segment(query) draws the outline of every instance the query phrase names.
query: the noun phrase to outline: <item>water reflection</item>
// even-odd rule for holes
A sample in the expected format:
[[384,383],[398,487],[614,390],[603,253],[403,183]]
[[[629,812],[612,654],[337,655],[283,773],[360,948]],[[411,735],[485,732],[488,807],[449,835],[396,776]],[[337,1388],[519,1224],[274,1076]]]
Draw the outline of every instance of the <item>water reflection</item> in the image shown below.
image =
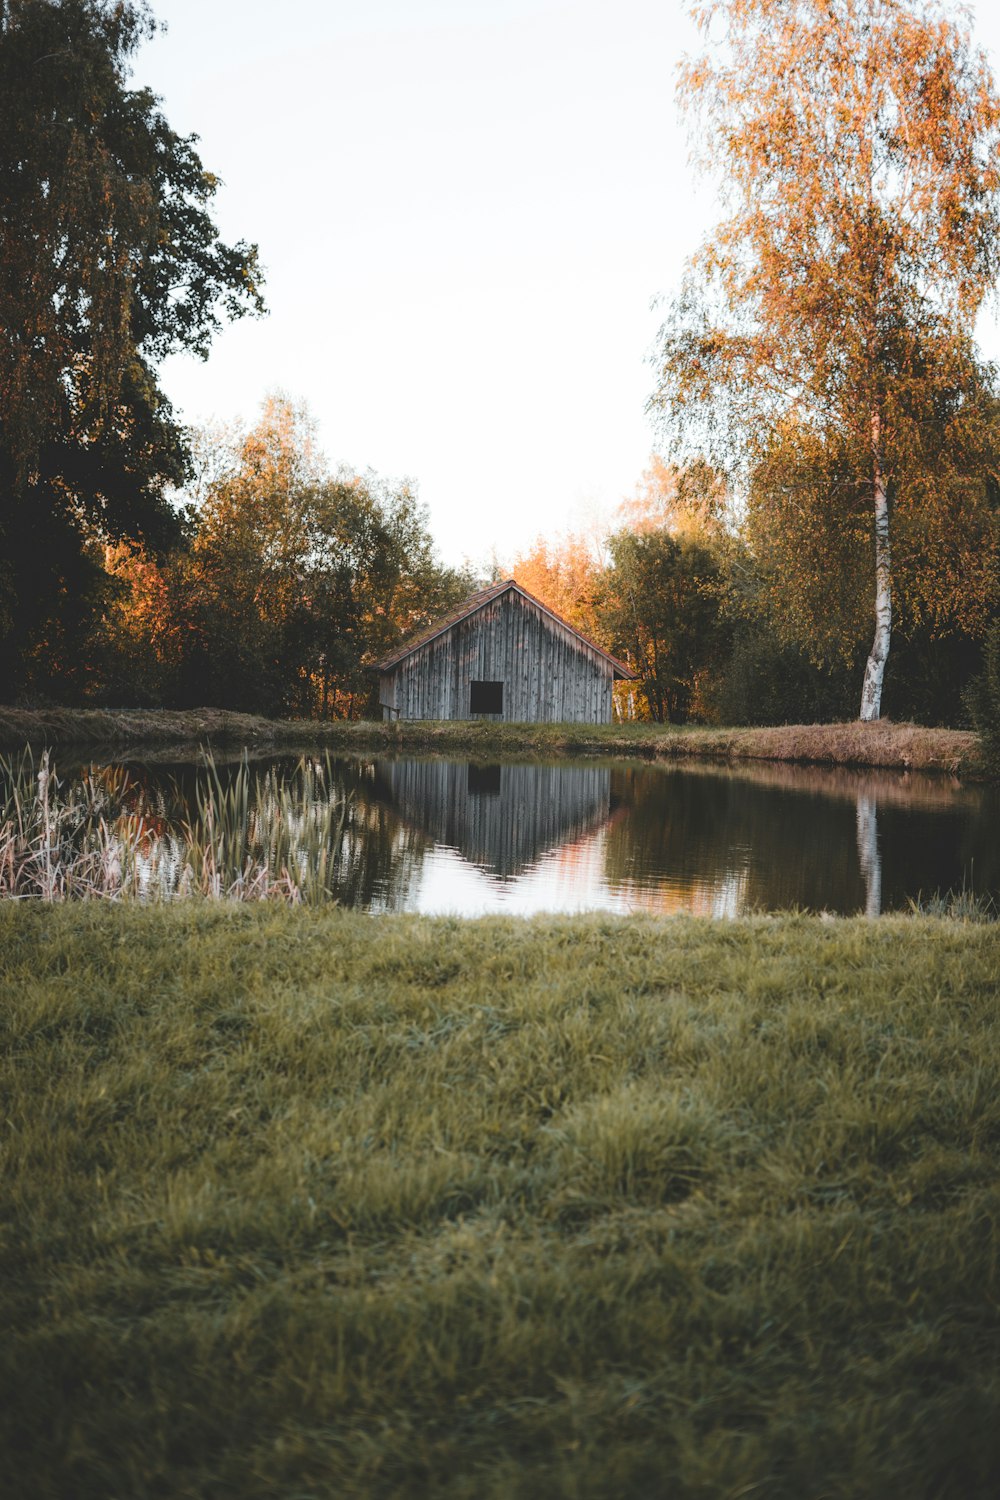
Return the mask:
[[773,910],[793,907],[840,912],[899,910],[922,893],[959,888],[974,876],[976,890],[995,893],[1000,885],[997,832],[1000,803],[995,789],[964,787],[949,778],[758,764],[739,768],[621,769],[613,773],[612,794],[629,803],[629,817],[610,842],[608,874],[612,887],[629,891],[634,902],[657,909],[728,910]]
[[507,882],[522,874],[548,850],[574,843],[581,835],[608,821],[611,773],[607,767],[504,763],[492,765],[437,760],[386,761],[376,765],[376,786],[409,824],[421,830],[436,844],[456,851],[463,859],[497,881]]
[[[251,789],[251,820],[279,824],[287,847],[282,856],[295,880],[314,883],[319,869],[328,898],[346,907],[367,910],[382,904],[386,891],[394,891],[394,904],[404,909],[418,885],[428,843],[419,831],[400,821],[377,790],[374,767],[369,763],[324,759],[309,763],[323,770],[315,794],[305,796],[298,806],[287,806],[279,818],[274,808],[258,808]],[[148,763],[128,768],[135,784],[147,801],[156,798],[168,828],[186,821],[200,800],[204,766]],[[339,807],[335,835],[318,847],[313,832],[328,800]],[[241,774],[241,762],[236,756],[216,764],[215,771],[223,793]],[[255,773],[264,766],[274,767],[282,778],[291,776],[296,762],[291,758],[260,758],[252,765]],[[260,778],[255,774],[251,786],[257,786]]]
[[865,885],[865,914],[870,917],[880,916],[882,900],[882,871],[878,835],[877,802],[875,797],[864,791],[859,790],[856,802],[856,836],[859,862]]
[[[254,806],[252,794],[244,815],[248,830],[272,829],[268,857],[276,869],[286,865],[303,885],[322,879],[323,896],[358,910],[478,913],[601,909],[727,915],[795,907],[848,913],[899,910],[919,895],[971,886],[980,894],[1000,893],[1000,793],[939,778],[756,764],[733,768],[705,765],[480,763],[439,759],[328,760],[324,757],[314,778],[300,776],[298,785],[316,788],[298,805]],[[127,767],[148,830],[167,841],[196,814],[199,768],[146,762]],[[216,770],[223,790],[240,767],[220,764]],[[277,786],[282,777],[252,778],[255,787]],[[270,765],[285,773],[294,761],[276,759]]]
[[597,909],[726,915],[796,907],[845,913],[903,909],[918,895],[962,887],[975,871],[977,890],[995,893],[1000,885],[997,851],[998,793],[943,778],[774,765],[655,767],[643,764],[475,767],[438,761],[382,763],[376,777],[402,818],[432,842],[411,899],[415,910],[465,912]]

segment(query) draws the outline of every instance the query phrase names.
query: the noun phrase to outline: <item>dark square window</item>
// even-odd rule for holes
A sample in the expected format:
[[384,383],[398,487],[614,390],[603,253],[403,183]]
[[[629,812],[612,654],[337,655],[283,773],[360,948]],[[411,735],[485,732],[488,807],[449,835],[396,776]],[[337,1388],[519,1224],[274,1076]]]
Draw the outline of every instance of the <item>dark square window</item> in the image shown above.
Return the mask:
[[469,762],[467,790],[470,795],[499,795],[501,790],[501,767],[497,765],[477,765]]
[[470,714],[503,714],[503,682],[479,681],[473,680],[471,684],[470,703]]

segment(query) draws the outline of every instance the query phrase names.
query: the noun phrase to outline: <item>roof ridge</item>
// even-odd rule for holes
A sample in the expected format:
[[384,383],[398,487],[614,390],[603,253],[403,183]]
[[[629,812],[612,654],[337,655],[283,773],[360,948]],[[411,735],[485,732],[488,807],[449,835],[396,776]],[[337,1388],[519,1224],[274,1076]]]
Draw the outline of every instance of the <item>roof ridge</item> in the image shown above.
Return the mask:
[[534,595],[514,578],[510,577],[476,591],[437,620],[398,645],[394,651],[375,664],[373,669],[381,672],[388,671],[402,660],[509,590],[514,588],[525,598],[540,609],[562,627],[568,630],[587,647],[603,656],[624,677],[630,679],[633,675],[631,668],[621,661]]

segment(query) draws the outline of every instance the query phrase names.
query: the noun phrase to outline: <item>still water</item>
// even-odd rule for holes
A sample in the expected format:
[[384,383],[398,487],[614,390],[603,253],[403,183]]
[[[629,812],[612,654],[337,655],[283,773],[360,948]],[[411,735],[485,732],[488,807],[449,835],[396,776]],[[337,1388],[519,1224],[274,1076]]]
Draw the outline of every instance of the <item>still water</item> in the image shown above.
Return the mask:
[[[1000,896],[1000,791],[937,777],[773,766],[663,768],[645,763],[481,763],[438,759],[331,760],[324,768],[325,795],[344,800],[328,865],[330,893],[342,904],[370,912],[396,911],[469,915],[593,910],[728,915],[796,907],[840,913],[898,911],[920,896],[964,888]],[[146,765],[129,767],[150,792],[169,783],[174,806],[193,770]]]

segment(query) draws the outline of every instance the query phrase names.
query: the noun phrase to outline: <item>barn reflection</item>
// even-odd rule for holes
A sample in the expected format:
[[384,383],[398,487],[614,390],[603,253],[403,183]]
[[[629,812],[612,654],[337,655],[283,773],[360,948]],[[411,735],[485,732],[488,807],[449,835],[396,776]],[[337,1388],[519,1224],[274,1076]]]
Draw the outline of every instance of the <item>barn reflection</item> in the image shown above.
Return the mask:
[[376,766],[376,787],[408,823],[431,837],[436,843],[456,850],[465,860],[499,881],[513,880],[536,863],[543,854],[600,827],[609,817],[611,798],[611,774],[608,767],[406,760],[378,762]]

